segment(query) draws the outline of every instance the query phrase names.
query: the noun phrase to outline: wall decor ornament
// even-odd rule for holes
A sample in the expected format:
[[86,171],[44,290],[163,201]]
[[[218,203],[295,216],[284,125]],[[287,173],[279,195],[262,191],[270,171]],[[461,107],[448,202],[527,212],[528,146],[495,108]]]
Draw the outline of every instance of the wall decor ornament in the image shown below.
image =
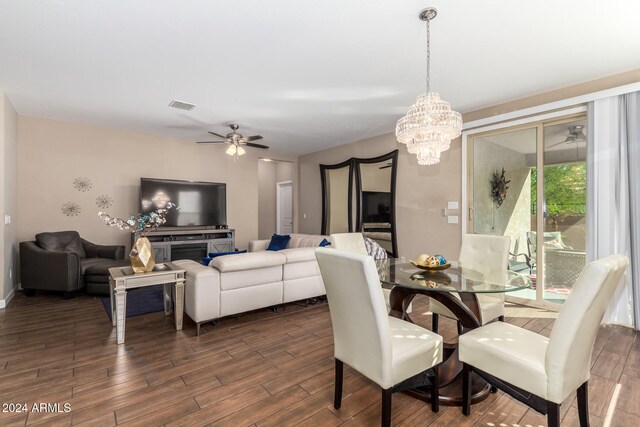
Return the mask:
[[92,183],[90,179],[85,177],[78,177],[73,180],[73,185],[76,190],[83,192],[89,191],[92,187]]
[[506,180],[505,174],[505,170],[503,167],[500,176],[496,170],[493,174],[493,177],[491,181],[492,187],[492,198],[495,203],[500,207],[504,201],[506,197],[509,188],[508,184],[512,181],[510,180]]
[[66,202],[62,205],[61,209],[62,213],[66,216],[73,217],[73,216],[77,216],[81,213],[81,209],[80,205],[74,202]]
[[96,204],[99,208],[106,209],[112,206],[113,206],[114,201],[112,197],[108,195],[104,194],[103,194],[96,197]]

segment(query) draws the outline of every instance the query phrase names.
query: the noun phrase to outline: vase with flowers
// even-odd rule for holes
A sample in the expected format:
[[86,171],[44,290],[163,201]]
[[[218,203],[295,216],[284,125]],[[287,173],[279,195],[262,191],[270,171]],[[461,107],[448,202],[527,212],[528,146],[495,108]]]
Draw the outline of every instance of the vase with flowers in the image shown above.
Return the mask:
[[104,212],[99,212],[98,217],[104,221],[108,226],[119,228],[121,230],[127,230],[133,234],[135,241],[129,254],[131,266],[135,273],[141,273],[153,270],[155,263],[155,259],[153,249],[150,242],[146,236],[150,232],[155,231],[158,227],[166,222],[166,216],[172,208],[179,209],[175,204],[168,202],[165,206],[149,213],[139,213],[126,220],[113,217]]

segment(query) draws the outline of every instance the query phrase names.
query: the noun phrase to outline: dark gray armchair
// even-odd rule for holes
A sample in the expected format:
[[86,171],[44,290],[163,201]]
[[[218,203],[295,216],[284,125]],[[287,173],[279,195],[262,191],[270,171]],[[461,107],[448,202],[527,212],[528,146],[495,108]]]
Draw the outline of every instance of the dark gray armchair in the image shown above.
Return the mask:
[[65,231],[61,232],[38,233],[35,241],[20,242],[21,284],[27,295],[33,295],[38,290],[61,291],[66,299],[71,297],[74,292],[85,287],[85,274],[92,268],[122,264],[117,260],[124,260],[125,247],[120,245],[98,245],[81,238],[77,231]]

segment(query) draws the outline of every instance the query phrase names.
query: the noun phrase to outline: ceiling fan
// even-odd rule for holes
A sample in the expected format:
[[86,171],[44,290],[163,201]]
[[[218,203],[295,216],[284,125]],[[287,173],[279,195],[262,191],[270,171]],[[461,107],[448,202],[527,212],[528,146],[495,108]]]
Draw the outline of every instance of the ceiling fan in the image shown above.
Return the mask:
[[562,144],[581,143],[586,143],[586,136],[583,131],[584,127],[583,125],[577,125],[573,126],[568,127],[569,134],[565,140],[554,144],[547,147],[547,148],[551,148]]
[[230,124],[229,126],[232,131],[225,136],[211,131],[207,132],[210,134],[222,138],[222,140],[208,141],[199,141],[196,143],[222,143],[231,144],[229,148],[227,149],[226,154],[233,156],[240,156],[246,153],[243,146],[264,149],[268,149],[268,146],[251,142],[252,141],[263,139],[263,137],[259,135],[249,136],[246,137],[237,132],[239,125],[235,124]]

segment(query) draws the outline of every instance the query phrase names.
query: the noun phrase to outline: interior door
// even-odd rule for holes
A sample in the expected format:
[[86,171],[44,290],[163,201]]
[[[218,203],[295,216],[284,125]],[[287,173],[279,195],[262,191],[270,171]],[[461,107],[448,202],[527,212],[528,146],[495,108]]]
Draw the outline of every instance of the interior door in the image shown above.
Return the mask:
[[277,234],[289,234],[293,233],[293,186],[291,181],[277,183],[277,204],[278,208],[277,219]]

